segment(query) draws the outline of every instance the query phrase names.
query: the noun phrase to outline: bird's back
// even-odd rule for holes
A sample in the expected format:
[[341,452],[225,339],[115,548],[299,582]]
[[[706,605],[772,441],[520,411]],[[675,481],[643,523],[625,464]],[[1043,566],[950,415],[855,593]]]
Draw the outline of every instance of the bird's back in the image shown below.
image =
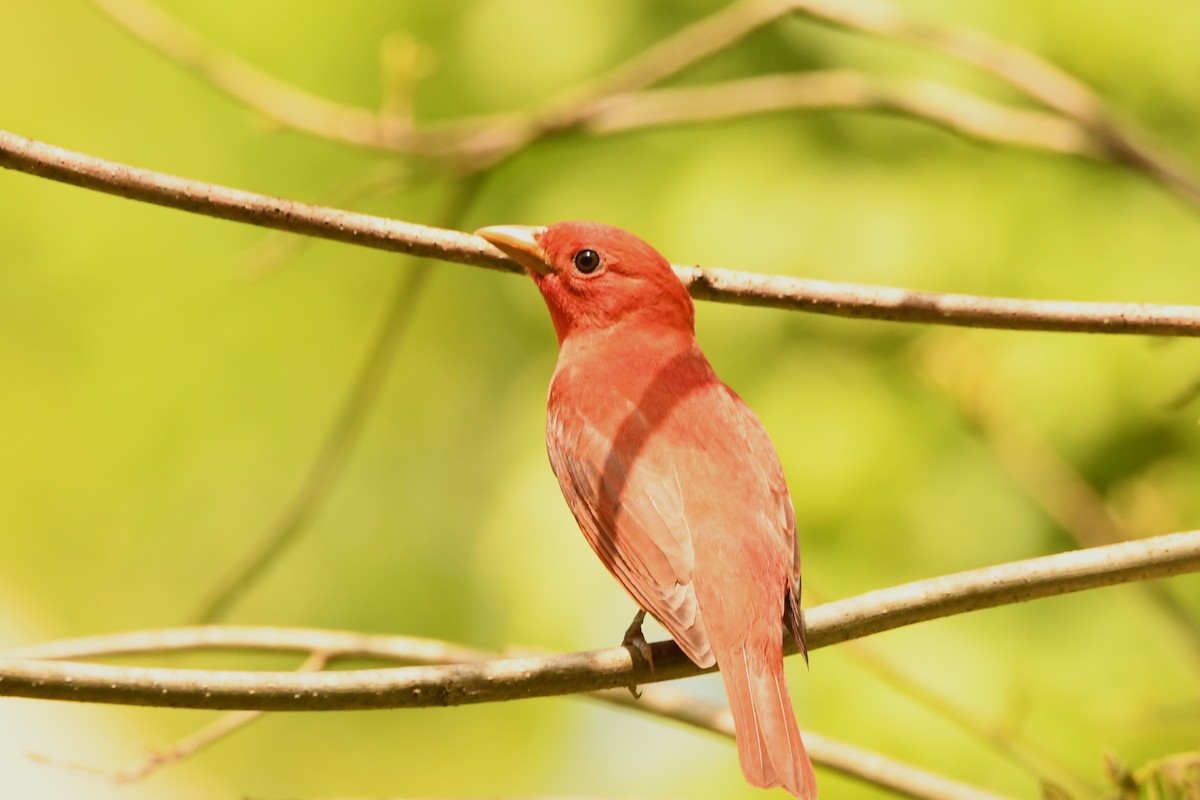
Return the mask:
[[640,604],[662,622],[695,661],[708,647],[693,628],[728,639],[746,634],[748,620],[739,618],[729,631],[712,629],[727,623],[721,609],[730,606],[777,630],[798,569],[792,508],[780,464],[768,436],[753,412],[717,377],[694,340],[656,349],[652,340],[623,353],[611,345],[561,359],[550,389],[547,437],[550,458],[567,500],[596,553]]

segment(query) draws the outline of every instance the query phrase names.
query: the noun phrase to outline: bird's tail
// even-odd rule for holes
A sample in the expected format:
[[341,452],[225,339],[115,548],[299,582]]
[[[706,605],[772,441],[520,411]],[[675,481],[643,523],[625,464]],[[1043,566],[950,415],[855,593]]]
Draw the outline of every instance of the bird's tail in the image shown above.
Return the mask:
[[719,661],[734,721],[741,768],[748,782],[759,787],[781,786],[802,800],[814,800],[817,796],[814,772],[801,738],[784,675],[781,642],[764,648],[756,644],[743,645]]

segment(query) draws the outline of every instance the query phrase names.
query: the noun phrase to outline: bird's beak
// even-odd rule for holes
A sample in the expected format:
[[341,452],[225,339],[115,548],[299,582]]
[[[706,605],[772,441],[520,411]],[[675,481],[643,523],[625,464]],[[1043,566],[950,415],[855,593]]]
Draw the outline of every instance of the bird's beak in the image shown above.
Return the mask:
[[551,270],[538,240],[546,228],[512,225],[502,225],[482,228],[474,232],[496,247],[536,276],[543,276]]

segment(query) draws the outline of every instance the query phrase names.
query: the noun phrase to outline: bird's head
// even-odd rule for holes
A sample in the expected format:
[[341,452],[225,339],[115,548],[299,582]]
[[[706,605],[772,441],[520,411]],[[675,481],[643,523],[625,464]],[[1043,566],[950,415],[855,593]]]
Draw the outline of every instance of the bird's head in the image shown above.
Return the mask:
[[533,278],[547,303],[560,344],[570,335],[597,330],[608,330],[628,322],[663,325],[690,333],[694,330],[694,311],[691,298],[665,258],[643,240],[623,230],[594,222],[568,221],[546,227],[496,226],[481,229],[475,232],[525,268]]

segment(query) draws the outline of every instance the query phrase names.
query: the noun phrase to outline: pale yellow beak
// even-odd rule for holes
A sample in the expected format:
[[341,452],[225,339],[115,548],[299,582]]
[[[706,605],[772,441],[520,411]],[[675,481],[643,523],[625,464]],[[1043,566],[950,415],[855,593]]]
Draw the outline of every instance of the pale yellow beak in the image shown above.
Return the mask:
[[529,271],[539,276],[548,274],[550,267],[538,242],[538,238],[547,229],[540,227],[509,225],[483,227],[474,233],[482,237]]

